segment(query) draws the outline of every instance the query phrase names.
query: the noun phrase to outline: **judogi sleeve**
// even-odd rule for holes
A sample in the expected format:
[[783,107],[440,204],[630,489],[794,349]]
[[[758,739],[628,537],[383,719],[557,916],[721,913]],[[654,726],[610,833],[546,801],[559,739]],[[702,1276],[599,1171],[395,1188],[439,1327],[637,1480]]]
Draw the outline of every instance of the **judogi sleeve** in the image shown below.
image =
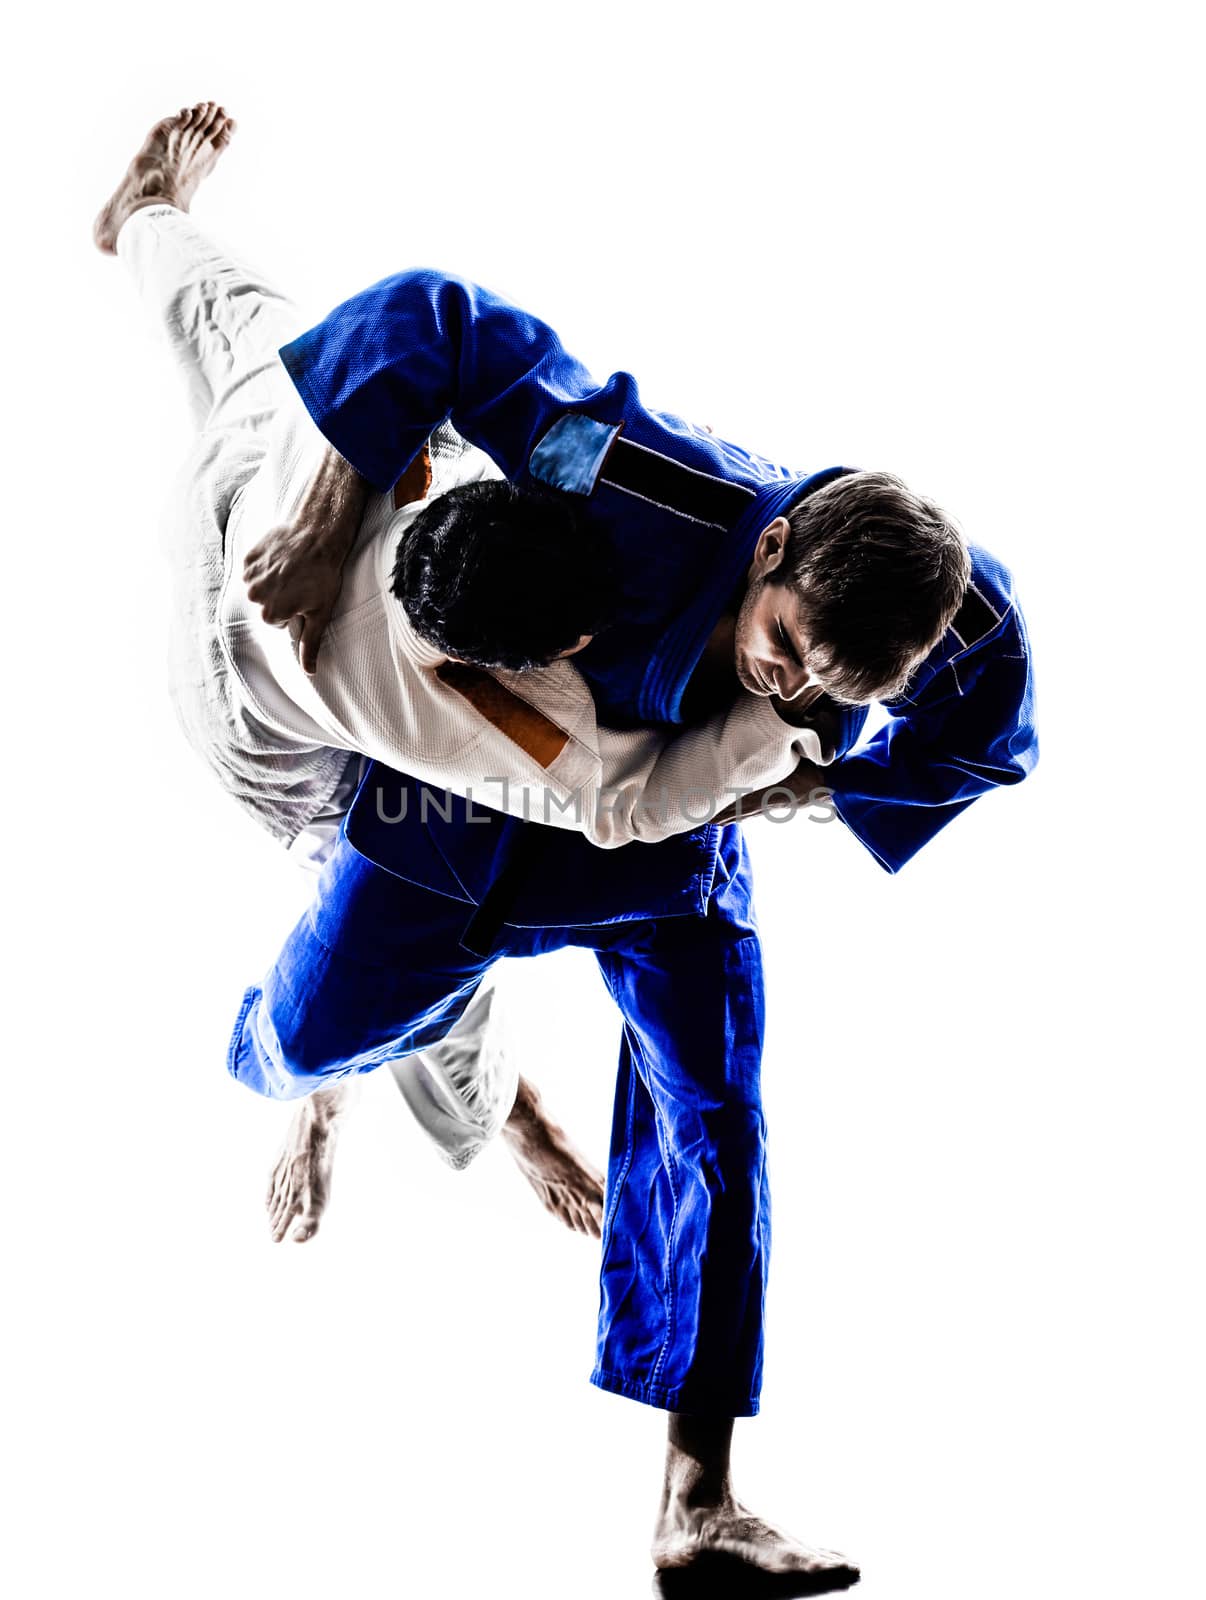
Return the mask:
[[587,370],[565,351],[551,327],[498,296],[457,277],[422,269],[390,276],[340,305],[326,319],[281,350],[280,356],[316,426],[341,455],[378,491],[388,492],[437,426],[449,419],[464,437],[488,452],[508,478],[520,475],[536,442],[563,410],[600,392]]
[[931,675],[912,700],[893,708],[893,714],[862,750],[831,767],[827,775],[839,816],[887,871],[895,873],[937,833],[981,795],[998,786],[1018,783],[1032,770],[1038,759],[1032,673],[1024,622],[1013,605],[976,650],[959,655]]
[[729,709],[666,740],[655,730],[597,730],[601,769],[600,784],[588,793],[594,821],[586,830],[594,843],[610,848],[635,841],[653,843],[699,827],[730,805],[734,799],[783,781],[803,758],[821,766],[832,757],[818,728],[793,726],[780,719],[767,698],[741,692]]

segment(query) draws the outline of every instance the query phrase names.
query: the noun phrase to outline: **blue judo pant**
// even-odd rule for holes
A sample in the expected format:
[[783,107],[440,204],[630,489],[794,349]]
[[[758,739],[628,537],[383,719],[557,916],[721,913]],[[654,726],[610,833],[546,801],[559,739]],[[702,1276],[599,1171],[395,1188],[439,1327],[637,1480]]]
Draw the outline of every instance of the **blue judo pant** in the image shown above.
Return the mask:
[[760,1078],[764,1007],[761,949],[753,913],[748,858],[738,827],[723,829],[715,883],[703,914],[552,928],[504,927],[488,957],[462,947],[466,904],[410,883],[364,858],[342,838],[323,869],[315,902],[294,929],[263,985],[247,991],[231,1041],[228,1068],[241,1083],[270,1098],[296,1097],[431,1044],[450,1029],[494,960],[577,946],[592,949],[624,1021],[607,1177],[597,1358],[591,1381],[599,1387],[663,1409],[725,1416],[756,1414],[762,1369],[762,1312],[771,1235]]

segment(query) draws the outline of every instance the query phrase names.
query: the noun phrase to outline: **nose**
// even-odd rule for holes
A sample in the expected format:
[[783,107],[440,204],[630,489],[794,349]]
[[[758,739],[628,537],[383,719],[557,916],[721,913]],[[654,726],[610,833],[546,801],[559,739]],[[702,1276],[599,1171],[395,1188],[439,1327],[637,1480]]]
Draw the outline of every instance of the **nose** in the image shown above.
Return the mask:
[[808,670],[793,671],[780,668],[776,675],[778,684],[777,692],[782,700],[790,701],[800,709],[805,708],[820,698],[824,691],[822,685],[814,679]]
[[778,696],[784,700],[796,701],[807,688],[815,681],[809,667],[795,662],[786,657],[785,653],[780,653],[774,664],[773,680]]

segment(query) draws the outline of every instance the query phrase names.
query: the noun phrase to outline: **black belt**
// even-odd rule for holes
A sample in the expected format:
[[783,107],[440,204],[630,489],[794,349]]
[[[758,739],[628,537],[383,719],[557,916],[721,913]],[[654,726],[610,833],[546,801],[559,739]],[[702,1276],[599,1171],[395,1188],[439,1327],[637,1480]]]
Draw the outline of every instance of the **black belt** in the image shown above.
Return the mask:
[[491,955],[519,889],[546,846],[546,831],[538,824],[529,824],[519,835],[509,856],[487,890],[461,936],[460,945],[470,953],[482,957]]

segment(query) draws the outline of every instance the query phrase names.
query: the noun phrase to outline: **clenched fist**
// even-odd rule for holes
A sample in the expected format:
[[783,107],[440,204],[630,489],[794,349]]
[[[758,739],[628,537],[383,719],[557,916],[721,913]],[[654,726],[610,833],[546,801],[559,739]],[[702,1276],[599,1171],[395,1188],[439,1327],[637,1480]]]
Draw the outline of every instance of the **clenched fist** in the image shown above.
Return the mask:
[[346,549],[331,548],[314,529],[302,524],[286,524],[274,528],[246,554],[243,569],[249,599],[261,605],[264,622],[274,626],[287,626],[295,616],[300,619],[299,656],[304,671],[311,676],[316,670],[320,640],[337,604],[342,582],[342,568]]

